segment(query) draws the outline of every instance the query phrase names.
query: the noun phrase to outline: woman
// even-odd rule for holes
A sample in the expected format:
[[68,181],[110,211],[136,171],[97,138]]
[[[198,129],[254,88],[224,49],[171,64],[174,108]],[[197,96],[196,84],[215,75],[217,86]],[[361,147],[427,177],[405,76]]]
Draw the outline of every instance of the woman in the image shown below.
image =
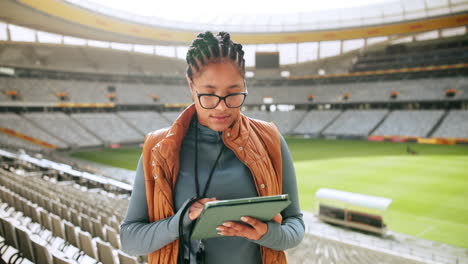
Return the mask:
[[[228,33],[222,32],[215,36],[210,32],[199,34],[192,44],[187,54],[187,80],[194,103],[186,109],[168,129],[158,130],[146,136],[143,153],[138,164],[135,182],[127,213],[121,227],[120,235],[123,250],[132,255],[149,255],[149,263],[228,263],[258,264],[263,263],[287,263],[283,250],[296,246],[303,239],[304,227],[299,206],[294,168],[287,145],[273,124],[248,118],[239,112],[247,94],[247,88],[245,84],[245,65],[242,46],[232,41]],[[198,217],[204,204],[208,201],[282,194],[288,193],[293,203],[271,221],[265,223],[250,217],[241,218],[247,225],[231,222],[227,222],[217,228],[219,234],[224,237],[189,242],[188,236],[191,225]]]

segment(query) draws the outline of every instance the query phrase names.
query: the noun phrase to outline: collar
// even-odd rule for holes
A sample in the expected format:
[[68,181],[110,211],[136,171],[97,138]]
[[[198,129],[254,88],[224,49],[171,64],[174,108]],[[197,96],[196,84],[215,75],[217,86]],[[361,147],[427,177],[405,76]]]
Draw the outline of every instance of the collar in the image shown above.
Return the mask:
[[[168,131],[165,138],[154,147],[152,151],[159,151],[165,159],[174,158],[179,154],[181,144],[189,129],[196,111],[195,105],[192,104],[184,110],[174,122]],[[239,146],[244,146],[248,139],[250,131],[249,119],[241,113],[233,125],[224,131],[219,135],[227,147],[232,146],[228,142],[232,143]],[[213,132],[218,133],[212,130],[207,127],[201,126],[202,133],[209,135]],[[161,148],[165,144],[172,145],[165,148]],[[169,149],[175,150],[177,151],[168,151]]]
[[190,123],[190,126],[185,137],[185,138],[194,139],[196,134],[196,129],[198,129],[198,139],[201,142],[217,143],[222,142],[222,132],[215,131],[203,125],[198,122],[194,115]]

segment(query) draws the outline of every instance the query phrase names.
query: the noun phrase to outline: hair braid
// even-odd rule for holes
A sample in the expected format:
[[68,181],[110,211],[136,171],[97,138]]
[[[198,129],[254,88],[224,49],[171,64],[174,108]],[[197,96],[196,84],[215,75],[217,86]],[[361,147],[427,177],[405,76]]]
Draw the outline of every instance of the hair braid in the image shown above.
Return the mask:
[[200,71],[202,67],[210,63],[219,61],[220,59],[225,58],[233,62],[239,70],[243,77],[245,73],[245,67],[244,52],[242,49],[242,45],[232,41],[228,32],[219,32],[215,37],[211,31],[207,31],[204,33],[199,33],[192,43],[187,53],[186,60],[188,65],[187,70],[187,76],[192,80],[194,72]]

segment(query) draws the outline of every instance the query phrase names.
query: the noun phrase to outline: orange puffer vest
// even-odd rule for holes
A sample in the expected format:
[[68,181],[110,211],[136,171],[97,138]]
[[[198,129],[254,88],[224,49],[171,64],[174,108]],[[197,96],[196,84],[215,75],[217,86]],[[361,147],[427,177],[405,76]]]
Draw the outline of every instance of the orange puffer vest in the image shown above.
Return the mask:
[[[179,170],[179,156],[182,143],[196,109],[192,103],[178,118],[170,128],[160,130],[150,133],[146,136],[143,151],[143,159],[149,219],[152,222],[169,217],[175,214],[173,199],[173,191],[175,187]],[[236,155],[250,170],[253,176],[259,196],[275,195],[282,194],[282,169],[281,146],[279,132],[273,124],[251,119],[241,114],[235,124],[223,132],[222,137],[224,144],[233,151]],[[149,254],[149,264],[176,264],[178,255],[178,239],[160,249]],[[282,264],[287,263],[284,251],[277,251],[261,246],[263,264]]]

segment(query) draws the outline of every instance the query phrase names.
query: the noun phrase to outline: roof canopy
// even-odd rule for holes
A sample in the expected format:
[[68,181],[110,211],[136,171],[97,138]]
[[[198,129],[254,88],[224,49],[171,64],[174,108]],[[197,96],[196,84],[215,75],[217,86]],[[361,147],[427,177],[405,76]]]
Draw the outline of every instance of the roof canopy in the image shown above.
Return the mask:
[[325,188],[322,188],[317,191],[315,196],[317,200],[323,199],[341,202],[349,205],[362,207],[381,211],[385,211],[391,203],[393,199],[386,198],[367,195],[360,194],[337,190]]

